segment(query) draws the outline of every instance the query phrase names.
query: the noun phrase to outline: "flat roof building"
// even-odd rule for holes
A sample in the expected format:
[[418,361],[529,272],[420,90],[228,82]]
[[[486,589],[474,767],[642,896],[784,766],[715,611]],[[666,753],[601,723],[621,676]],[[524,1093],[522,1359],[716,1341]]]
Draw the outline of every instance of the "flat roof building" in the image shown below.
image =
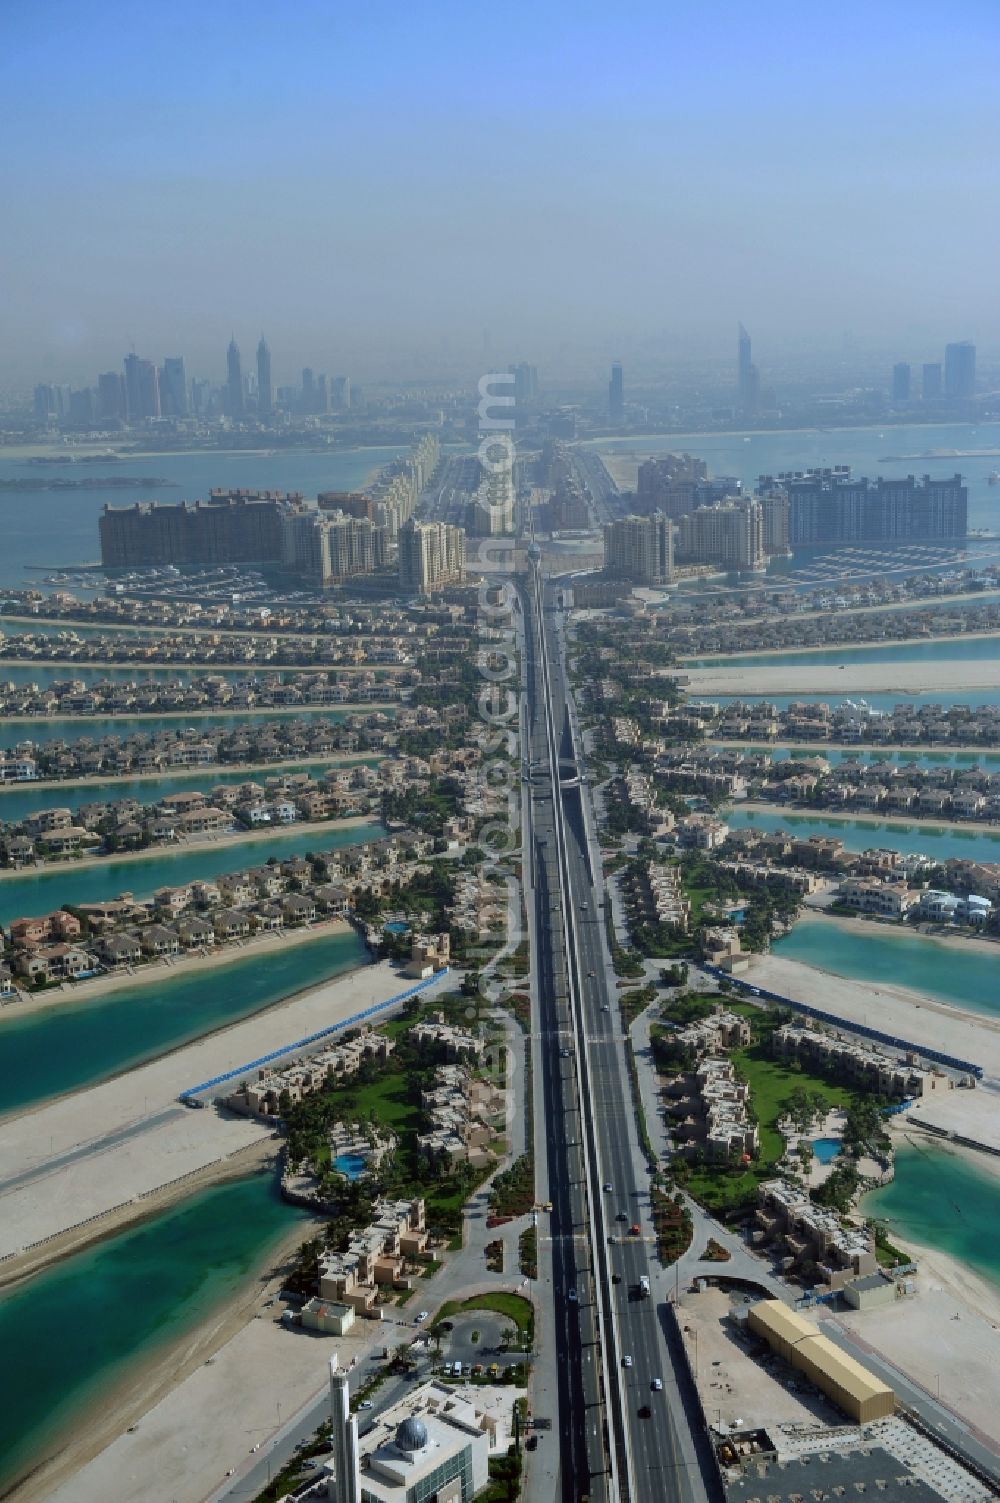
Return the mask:
[[764,1300],[750,1307],[748,1317],[749,1329],[764,1340],[788,1364],[802,1373],[856,1423],[866,1423],[891,1416],[896,1408],[893,1390],[819,1332],[814,1324],[778,1300]]

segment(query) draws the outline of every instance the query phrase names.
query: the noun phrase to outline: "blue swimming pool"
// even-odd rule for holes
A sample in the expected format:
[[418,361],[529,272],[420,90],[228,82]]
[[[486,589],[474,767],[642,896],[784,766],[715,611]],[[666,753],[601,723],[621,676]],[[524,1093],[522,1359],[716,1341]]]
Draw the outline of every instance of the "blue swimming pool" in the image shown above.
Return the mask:
[[396,934],[406,933],[410,927],[409,923],[402,921],[393,921],[384,926],[385,932]]
[[815,1156],[819,1163],[824,1164],[830,1163],[840,1154],[842,1144],[839,1139],[828,1137],[822,1137],[811,1141]]
[[336,1156],[333,1162],[333,1168],[343,1174],[351,1181],[355,1180],[363,1174],[367,1166],[366,1159],[361,1155],[350,1151]]

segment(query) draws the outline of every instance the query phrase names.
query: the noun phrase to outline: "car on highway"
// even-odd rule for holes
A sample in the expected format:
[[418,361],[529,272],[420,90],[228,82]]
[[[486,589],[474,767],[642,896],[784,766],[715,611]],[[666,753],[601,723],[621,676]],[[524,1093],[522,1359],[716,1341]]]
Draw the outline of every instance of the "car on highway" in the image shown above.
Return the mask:
[[647,1419],[651,1417],[651,1407],[647,1404],[645,1404],[639,1408],[638,1412],[639,1418]]
[[629,1369],[633,1367],[633,1357],[629,1354],[625,1354],[622,1359],[622,1367]]
[[613,1186],[610,1182],[606,1182],[603,1186],[603,1191],[606,1193],[611,1193],[613,1190]]
[[420,1323],[427,1319],[429,1312],[426,1310],[422,1310],[417,1314],[415,1323],[419,1324]]
[[359,1402],[358,1409],[367,1409],[373,1407],[373,1401],[366,1399]]
[[654,1377],[651,1382],[651,1387],[653,1391],[660,1392],[663,1388],[663,1383],[661,1377]]
[[569,1058],[571,1052],[569,1048],[563,1047],[560,1051],[560,1056],[563,1058]]
[[629,1228],[629,1234],[632,1236],[640,1236],[640,1227],[638,1223],[632,1223]]
[[588,911],[588,902],[584,901],[580,903],[581,911]]
[[605,1003],[601,1006],[602,1013],[610,1013],[610,1008],[609,1004]]
[[578,1302],[578,1294],[576,1288],[571,1288],[568,1292],[568,1298],[570,1302],[574,1303]]
[[616,1215],[616,1221],[621,1222],[628,1222],[628,1213],[621,1209]]
[[596,971],[592,969],[587,972],[589,978],[596,978]]

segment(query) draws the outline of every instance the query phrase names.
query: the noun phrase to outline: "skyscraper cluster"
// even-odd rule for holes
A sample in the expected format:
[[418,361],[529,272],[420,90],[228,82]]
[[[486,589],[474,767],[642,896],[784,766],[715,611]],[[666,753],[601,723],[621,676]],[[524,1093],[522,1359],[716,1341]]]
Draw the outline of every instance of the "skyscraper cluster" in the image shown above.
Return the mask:
[[[925,402],[963,402],[971,400],[975,396],[976,384],[976,345],[970,341],[958,341],[946,345],[944,362],[927,362],[922,365],[921,399]],[[901,361],[893,366],[891,389],[893,406],[905,406],[915,398],[910,364]]]

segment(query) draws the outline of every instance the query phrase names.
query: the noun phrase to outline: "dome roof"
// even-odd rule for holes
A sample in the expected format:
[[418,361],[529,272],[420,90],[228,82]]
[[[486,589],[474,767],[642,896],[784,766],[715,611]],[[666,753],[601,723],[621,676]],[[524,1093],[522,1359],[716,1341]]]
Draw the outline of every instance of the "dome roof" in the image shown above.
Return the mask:
[[399,1449],[408,1452],[417,1452],[428,1444],[428,1434],[426,1426],[423,1421],[416,1417],[409,1416],[399,1426],[396,1433],[396,1443]]

